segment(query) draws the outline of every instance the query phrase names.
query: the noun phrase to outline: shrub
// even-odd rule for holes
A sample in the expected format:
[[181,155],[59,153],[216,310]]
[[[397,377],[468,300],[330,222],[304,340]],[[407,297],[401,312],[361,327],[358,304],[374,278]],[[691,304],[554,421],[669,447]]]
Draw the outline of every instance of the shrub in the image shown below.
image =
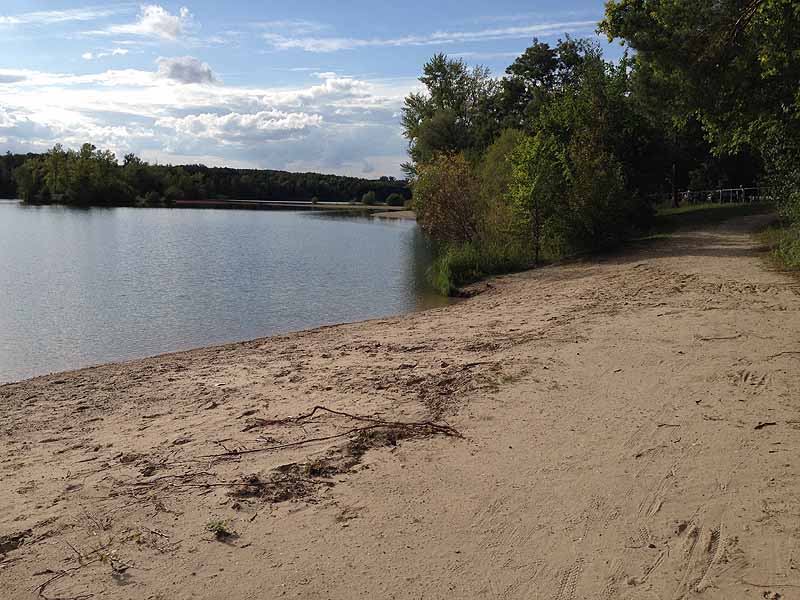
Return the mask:
[[421,228],[435,240],[452,244],[462,244],[476,240],[478,233],[479,211],[479,185],[463,154],[449,155],[442,154],[419,167],[417,180],[414,184],[414,198],[413,205],[417,213],[417,220]]
[[406,200],[405,200],[404,196],[396,192],[390,194],[387,198],[386,202],[388,206],[399,207],[404,206]]
[[800,269],[800,226],[783,225],[779,225],[768,228],[762,235],[765,242],[769,247],[774,257],[786,267],[794,269]]
[[236,533],[231,529],[229,527],[225,521],[219,520],[211,520],[206,525],[206,530],[214,534],[217,540],[224,540],[231,537],[235,537]]
[[560,224],[565,241],[571,250],[596,250],[613,245],[625,237],[631,230],[636,217],[636,206],[635,197],[627,187],[621,163],[596,140],[589,136],[577,135],[569,147],[565,156],[567,187],[566,202],[560,216]]
[[374,191],[369,191],[364,194],[361,201],[363,205],[371,206],[376,204],[376,196]]

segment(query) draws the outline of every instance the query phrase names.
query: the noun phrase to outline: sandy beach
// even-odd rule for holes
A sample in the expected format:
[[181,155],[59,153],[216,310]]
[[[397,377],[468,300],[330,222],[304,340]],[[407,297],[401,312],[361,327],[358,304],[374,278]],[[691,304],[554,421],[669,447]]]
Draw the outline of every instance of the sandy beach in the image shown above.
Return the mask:
[[12,599],[45,598],[182,599],[352,598],[663,599],[787,599],[800,595],[800,377],[800,282],[769,263],[753,235],[770,217],[758,215],[630,248],[620,254],[493,279],[469,300],[431,311],[61,373],[0,387],[0,597]]

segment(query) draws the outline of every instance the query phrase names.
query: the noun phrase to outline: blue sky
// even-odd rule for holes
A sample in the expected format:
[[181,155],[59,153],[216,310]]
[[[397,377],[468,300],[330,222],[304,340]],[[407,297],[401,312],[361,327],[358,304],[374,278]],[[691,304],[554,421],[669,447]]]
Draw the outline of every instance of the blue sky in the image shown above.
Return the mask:
[[[87,3],[68,1],[3,0],[0,10],[0,151],[38,151],[60,142],[75,148],[85,141],[121,154],[133,151],[151,161],[317,171],[364,176],[397,175],[407,147],[398,120],[403,97],[417,88],[421,65],[436,51],[462,57],[469,63],[488,65],[497,76],[536,37],[551,42],[565,34],[591,38],[604,9],[602,0],[570,0],[541,2],[453,0],[387,2],[371,1],[197,1],[138,3]],[[620,53],[611,45],[610,57]]]

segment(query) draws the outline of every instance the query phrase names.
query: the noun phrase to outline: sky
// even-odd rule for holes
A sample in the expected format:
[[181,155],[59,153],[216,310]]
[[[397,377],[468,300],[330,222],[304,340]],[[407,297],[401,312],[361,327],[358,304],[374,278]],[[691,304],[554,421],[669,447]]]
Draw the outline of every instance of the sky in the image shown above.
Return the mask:
[[357,0],[226,0],[187,0],[183,2],[130,3],[66,1],[3,0],[0,4],[0,152],[42,151],[58,143],[75,148],[87,141],[122,156],[131,151],[151,162],[323,172],[367,177],[398,176],[408,148],[399,119],[404,96],[420,89],[419,76],[423,63],[438,51],[489,67],[497,77],[535,38],[552,43],[565,35],[598,38],[613,59],[619,51],[594,32],[603,12],[603,0],[520,1],[440,0],[367,1]]

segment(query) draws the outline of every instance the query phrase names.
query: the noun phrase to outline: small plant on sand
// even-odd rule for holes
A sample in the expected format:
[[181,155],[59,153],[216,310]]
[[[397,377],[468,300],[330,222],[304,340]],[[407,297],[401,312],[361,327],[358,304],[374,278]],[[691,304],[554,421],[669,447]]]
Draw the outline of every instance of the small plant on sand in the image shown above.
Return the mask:
[[223,540],[235,536],[235,532],[229,528],[225,521],[219,520],[211,520],[206,525],[206,530],[214,534],[217,540]]

